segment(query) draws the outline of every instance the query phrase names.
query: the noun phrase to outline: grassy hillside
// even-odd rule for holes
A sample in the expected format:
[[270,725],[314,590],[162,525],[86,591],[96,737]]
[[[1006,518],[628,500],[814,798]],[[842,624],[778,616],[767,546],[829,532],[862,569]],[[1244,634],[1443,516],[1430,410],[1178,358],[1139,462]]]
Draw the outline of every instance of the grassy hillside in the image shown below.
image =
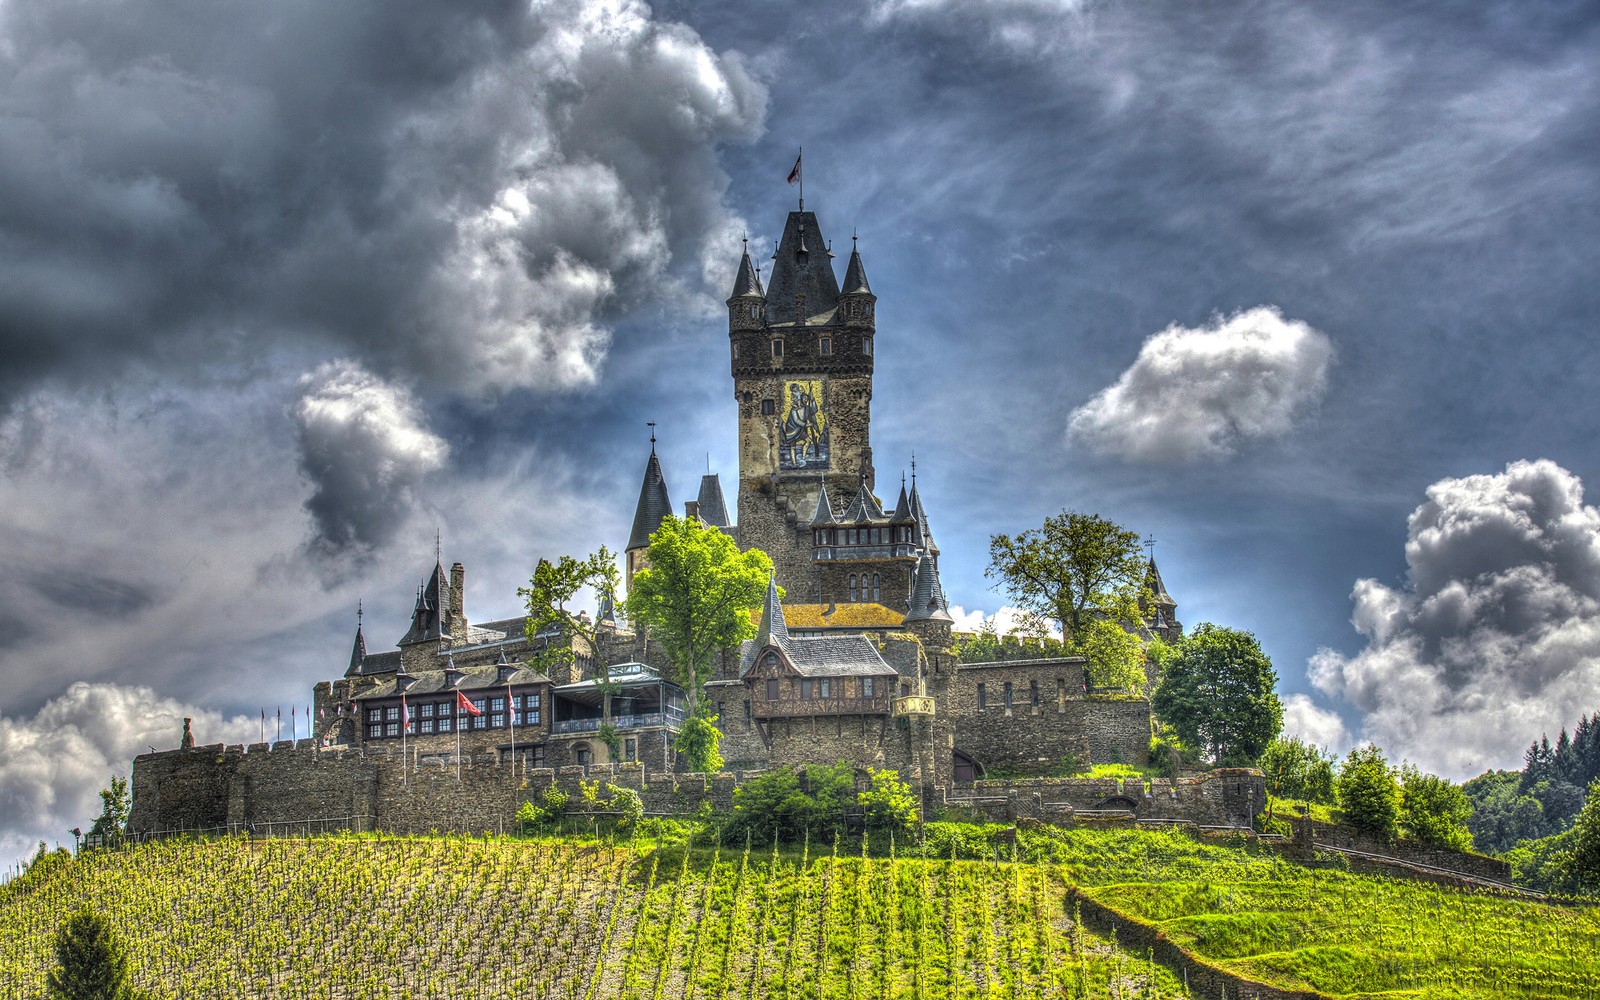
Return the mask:
[[630,850],[570,841],[321,838],[308,841],[165,843],[42,867],[0,891],[0,983],[21,984],[19,996],[41,996],[52,931],[62,916],[86,901],[113,915],[128,932],[138,981],[165,997],[366,998],[646,997],[685,1000],[748,998],[1182,996],[1183,980],[1075,924],[1070,888],[1163,930],[1205,959],[1263,981],[1327,992],[1422,997],[1552,997],[1600,995],[1600,918],[1593,907],[1560,907],[1333,871],[1312,872],[1241,848],[1195,842],[1180,834],[1131,831],[1053,831],[1025,835],[1025,863],[1005,864],[743,851]]

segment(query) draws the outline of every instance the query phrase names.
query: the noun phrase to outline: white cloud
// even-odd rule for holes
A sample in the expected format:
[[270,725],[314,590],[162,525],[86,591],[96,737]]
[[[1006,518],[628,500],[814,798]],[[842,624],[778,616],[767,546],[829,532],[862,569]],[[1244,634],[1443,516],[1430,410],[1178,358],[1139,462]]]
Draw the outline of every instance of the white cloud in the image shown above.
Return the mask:
[[424,477],[444,466],[449,446],[427,428],[419,408],[405,387],[389,384],[347,360],[324,363],[300,379],[301,395],[293,409],[300,451],[300,468],[316,487],[306,506],[316,525],[316,546],[322,554],[342,559],[355,555],[359,564],[408,520],[416,504],[416,491]]
[[78,682],[42,706],[31,718],[0,717],[0,859],[15,860],[31,854],[38,841],[71,844],[70,828],[88,829],[102,809],[98,792],[109,785],[111,775],[130,776],[132,758],[152,746],[162,750],[177,747],[184,718],[191,718],[197,744],[254,742],[259,736],[259,722],[242,716],[226,719],[217,713],[159,696],[149,688]]
[[[1027,612],[1011,606],[1003,606],[991,615],[980,609],[975,609],[969,612],[959,605],[952,605],[949,612],[954,620],[953,631],[978,633],[986,624],[992,625],[997,635],[1024,635],[1031,634]],[[1054,623],[1047,623],[1047,634],[1058,641],[1063,636]]]
[[1289,694],[1283,701],[1284,713],[1283,731],[1286,736],[1296,736],[1312,745],[1326,749],[1339,756],[1343,756],[1355,743],[1342,718],[1336,713],[1319,707],[1304,693]]
[[1334,351],[1328,337],[1300,321],[1286,320],[1274,306],[1261,306],[1226,317],[1200,329],[1172,326],[1146,340],[1133,364],[1112,384],[1070,415],[1069,439],[1096,451],[1142,462],[1183,462],[1227,456],[1245,442],[1284,436],[1323,396]]
[[1406,556],[1409,568],[1404,586],[1392,587],[1369,578],[1354,586],[1352,622],[1367,642],[1354,657],[1323,649],[1309,662],[1310,679],[1326,694],[1341,697],[1366,714],[1361,733],[1391,755],[1458,779],[1492,767],[1516,767],[1527,743],[1590,712],[1600,687],[1600,512],[1584,503],[1582,482],[1571,472],[1548,460],[1511,462],[1502,473],[1441,480],[1427,489],[1427,501],[1410,515]]

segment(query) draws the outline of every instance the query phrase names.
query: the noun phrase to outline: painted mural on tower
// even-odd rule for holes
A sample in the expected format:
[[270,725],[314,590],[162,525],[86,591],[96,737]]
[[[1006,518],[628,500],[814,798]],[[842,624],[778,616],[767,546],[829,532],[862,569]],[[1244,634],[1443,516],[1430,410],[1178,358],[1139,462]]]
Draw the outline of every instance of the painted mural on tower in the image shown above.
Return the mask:
[[790,380],[785,384],[779,428],[780,444],[780,468],[785,470],[826,469],[830,461],[825,380]]

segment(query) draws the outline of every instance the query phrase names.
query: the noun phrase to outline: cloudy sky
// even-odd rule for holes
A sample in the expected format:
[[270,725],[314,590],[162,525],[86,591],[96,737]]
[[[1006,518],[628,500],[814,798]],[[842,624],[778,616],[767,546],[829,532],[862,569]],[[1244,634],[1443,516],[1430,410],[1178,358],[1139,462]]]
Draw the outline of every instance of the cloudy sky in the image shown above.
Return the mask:
[[410,2],[402,3],[0,1],[0,753],[0,856],[93,818],[98,787],[148,745],[173,746],[184,714],[205,741],[250,738],[262,708],[306,703],[310,685],[343,669],[359,599],[375,646],[398,639],[439,530],[447,559],[467,563],[469,617],[506,617],[537,558],[623,544],[654,419],[673,496],[685,500],[708,462],[731,485],[737,473],[723,311],[742,235],[767,248],[795,201],[783,179],[804,144],[807,204],[840,246],[856,231],[881,311],[873,451],[889,481],[915,451],[951,598],[973,617],[1004,606],[983,578],[990,533],[1021,530],[1066,507],[1098,512],[1150,535],[1183,620],[1253,629],[1278,666],[1293,728],[1339,751],[1361,738],[1451,778],[1518,763],[1525,741],[1600,707],[1600,517],[1583,487],[1600,482],[1595,447],[1600,186],[1600,15],[1591,3],[1134,3],[1058,0],[844,3]]

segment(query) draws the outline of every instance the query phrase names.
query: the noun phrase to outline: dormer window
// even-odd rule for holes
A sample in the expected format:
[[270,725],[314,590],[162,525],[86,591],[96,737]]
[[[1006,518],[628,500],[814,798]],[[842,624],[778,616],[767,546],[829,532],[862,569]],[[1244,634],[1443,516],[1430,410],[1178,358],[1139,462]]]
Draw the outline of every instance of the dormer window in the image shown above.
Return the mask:
[[827,336],[820,338],[819,349],[819,355],[823,357],[830,357],[833,353],[832,338]]

